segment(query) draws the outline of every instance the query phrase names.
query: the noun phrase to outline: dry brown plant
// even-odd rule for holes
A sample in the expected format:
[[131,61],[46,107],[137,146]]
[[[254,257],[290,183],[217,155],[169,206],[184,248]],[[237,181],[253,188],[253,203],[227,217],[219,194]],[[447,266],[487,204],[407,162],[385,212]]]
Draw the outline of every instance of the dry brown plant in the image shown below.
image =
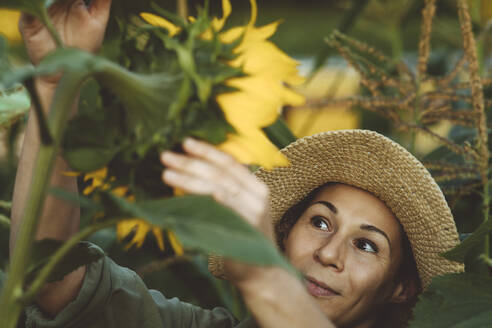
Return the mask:
[[[418,47],[419,53],[416,73],[403,61],[395,61],[367,44],[335,31],[327,40],[360,76],[361,82],[368,95],[360,95],[342,99],[327,98],[308,102],[308,108],[322,108],[329,105],[344,106],[356,106],[378,114],[390,120],[395,128],[403,132],[420,133],[430,137],[462,158],[460,163],[449,163],[445,161],[424,162],[437,181],[441,182],[461,180],[460,184],[443,185],[444,192],[453,199],[483,188],[484,198],[484,216],[488,211],[488,162],[489,156],[487,127],[486,106],[492,105],[492,100],[484,100],[483,87],[491,84],[491,80],[481,79],[477,51],[467,0],[457,0],[457,9],[463,42],[463,55],[446,75],[436,78],[427,74],[431,48],[431,38],[433,22],[436,11],[436,0],[426,0],[422,13],[421,33]],[[458,142],[433,132],[430,126],[441,121],[447,121],[455,125],[476,129],[477,136],[473,141]],[[465,105],[457,108],[457,101]]]

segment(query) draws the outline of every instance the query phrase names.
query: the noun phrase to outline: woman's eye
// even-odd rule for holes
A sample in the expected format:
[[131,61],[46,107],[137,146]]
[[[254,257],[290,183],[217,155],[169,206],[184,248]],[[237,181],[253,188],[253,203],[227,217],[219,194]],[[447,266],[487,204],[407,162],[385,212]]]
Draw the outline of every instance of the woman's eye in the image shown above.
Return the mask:
[[378,251],[378,247],[372,242],[366,239],[357,239],[355,242],[355,246],[360,249],[366,252],[375,253],[379,252]]
[[315,216],[311,218],[311,224],[315,227],[319,229],[329,231],[329,226],[325,219],[323,217],[319,216]]

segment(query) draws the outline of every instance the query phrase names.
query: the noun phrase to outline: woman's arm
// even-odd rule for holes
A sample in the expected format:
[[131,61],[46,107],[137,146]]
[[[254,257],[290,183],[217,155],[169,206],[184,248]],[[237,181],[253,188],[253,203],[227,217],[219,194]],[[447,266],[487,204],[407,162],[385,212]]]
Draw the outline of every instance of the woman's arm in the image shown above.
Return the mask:
[[[161,157],[162,162],[168,167],[163,174],[163,181],[172,186],[185,190],[186,192],[211,195],[219,202],[231,208],[241,215],[244,219],[266,235],[273,242],[273,231],[271,222],[268,216],[268,188],[244,167],[227,154],[221,152],[211,145],[188,138],[183,145],[186,155],[182,155],[170,152],[164,152]],[[238,287],[242,294],[248,307],[259,324],[263,327],[273,328],[278,327],[334,327],[305,289],[301,281],[283,269],[275,267],[260,267],[229,260],[224,263],[228,278]]]
[[[109,14],[111,0],[93,0],[89,9],[82,0],[76,0],[53,5],[49,10],[52,20],[62,39],[67,46],[77,47],[87,51],[96,52],[101,46]],[[10,248],[12,255],[24,208],[26,207],[28,190],[32,178],[34,160],[40,147],[40,141],[36,115],[31,111],[28,122],[19,162],[14,189],[12,213],[12,226],[10,240]],[[46,199],[36,235],[37,239],[51,238],[61,240],[66,240],[78,230],[79,220],[79,208],[48,195]],[[44,291],[38,300],[39,306],[47,313],[54,315],[77,296],[79,290],[85,274],[85,268],[81,267],[65,277],[63,281],[47,285]],[[38,20],[30,16],[23,14],[19,26],[30,58],[33,64],[38,64],[44,56],[55,48],[54,42],[48,32]],[[59,187],[71,192],[78,192],[75,178],[66,176],[62,173],[71,170],[62,158],[57,157],[51,180],[51,186]],[[47,113],[54,95],[60,76],[38,78],[35,83],[44,113]],[[72,111],[76,112],[76,102]]]

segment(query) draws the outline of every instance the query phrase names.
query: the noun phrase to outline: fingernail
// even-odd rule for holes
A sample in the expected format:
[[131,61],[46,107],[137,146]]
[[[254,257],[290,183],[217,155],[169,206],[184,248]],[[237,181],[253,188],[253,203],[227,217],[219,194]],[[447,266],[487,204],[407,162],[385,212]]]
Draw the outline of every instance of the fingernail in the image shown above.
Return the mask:
[[167,162],[165,161],[169,162],[172,161],[176,158],[172,153],[173,152],[168,151],[164,151],[163,153],[162,151],[161,157],[162,161]]
[[184,146],[187,147],[195,147],[199,145],[198,141],[195,140],[195,139],[188,137],[184,140]]
[[165,170],[163,175],[165,180],[170,181],[176,180],[178,176],[178,175],[175,171],[169,170]]

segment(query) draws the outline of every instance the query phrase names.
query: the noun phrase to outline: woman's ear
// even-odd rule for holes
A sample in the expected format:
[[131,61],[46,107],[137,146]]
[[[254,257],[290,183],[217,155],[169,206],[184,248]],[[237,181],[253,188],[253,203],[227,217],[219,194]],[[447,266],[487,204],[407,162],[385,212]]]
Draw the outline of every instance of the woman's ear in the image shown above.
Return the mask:
[[413,298],[417,293],[418,289],[417,285],[414,280],[409,279],[411,280],[400,281],[395,287],[392,295],[390,299],[391,304],[392,303],[404,303]]

